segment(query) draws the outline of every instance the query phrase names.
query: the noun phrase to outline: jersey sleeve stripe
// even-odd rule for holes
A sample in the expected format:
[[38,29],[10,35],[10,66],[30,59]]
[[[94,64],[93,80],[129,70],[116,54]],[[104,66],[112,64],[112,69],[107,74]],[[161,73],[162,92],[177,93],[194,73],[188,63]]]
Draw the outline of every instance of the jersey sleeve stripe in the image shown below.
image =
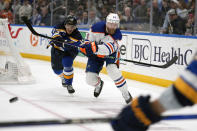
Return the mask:
[[135,99],[134,99],[131,105],[132,108],[134,113],[137,117],[139,119],[140,119],[141,122],[146,126],[150,125],[152,122],[144,113],[141,109],[140,107],[139,109],[139,103],[137,98]]
[[111,51],[109,47],[107,47],[109,46],[104,43],[104,45],[108,48],[109,52],[110,55],[111,53]]
[[67,32],[63,29],[56,29],[56,31],[63,32]]
[[75,42],[79,41],[78,40],[72,37],[70,37],[68,38]]
[[58,33],[57,35],[53,35],[52,38],[61,37]]
[[112,46],[115,51],[115,44],[114,46],[115,43],[116,42],[110,44],[112,45]]
[[112,43],[108,43],[106,44],[110,47],[112,54],[114,51],[114,49],[112,45],[110,44]]
[[[192,88],[193,86],[196,91],[197,91],[197,80],[196,82],[197,78],[197,75],[196,75],[189,70],[184,70],[181,75],[181,77],[187,81],[192,85]],[[193,84],[191,84],[191,83],[192,83]]]
[[194,103],[197,103],[197,91],[193,88],[192,87],[189,83],[186,82],[183,78],[179,77],[175,82],[174,84],[176,89],[180,91],[184,96]]

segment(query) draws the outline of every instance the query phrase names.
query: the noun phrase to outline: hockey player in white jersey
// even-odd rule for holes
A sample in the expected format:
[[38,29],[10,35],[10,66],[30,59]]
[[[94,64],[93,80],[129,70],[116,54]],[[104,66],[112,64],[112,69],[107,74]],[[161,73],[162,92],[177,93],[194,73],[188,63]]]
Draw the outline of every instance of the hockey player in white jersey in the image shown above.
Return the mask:
[[162,117],[161,116],[163,112],[170,110],[177,110],[183,108],[187,106],[191,106],[195,104],[197,104],[197,55],[196,53],[193,60],[189,65],[176,80],[173,84],[162,93],[159,98],[151,102],[150,100],[150,96],[140,96],[132,101],[131,105],[129,105],[122,109],[122,110],[115,120],[111,121],[112,126],[115,131],[144,131],[148,129],[150,125],[160,121]]
[[106,63],[107,72],[110,77],[114,82],[117,88],[121,91],[122,95],[126,102],[126,104],[130,102],[132,98],[127,88],[127,84],[125,79],[122,75],[120,70],[118,69],[119,67],[119,60],[120,54],[118,42],[122,39],[122,35],[119,28],[119,24],[120,20],[118,15],[114,13],[110,13],[106,18],[106,22],[102,21],[97,23],[92,26],[87,36],[87,40],[85,46],[85,48],[81,48],[81,51],[88,56],[88,60],[86,70],[86,82],[90,85],[95,87],[94,94],[95,97],[98,97],[100,94],[104,83],[99,76],[100,71],[103,67],[104,63]]

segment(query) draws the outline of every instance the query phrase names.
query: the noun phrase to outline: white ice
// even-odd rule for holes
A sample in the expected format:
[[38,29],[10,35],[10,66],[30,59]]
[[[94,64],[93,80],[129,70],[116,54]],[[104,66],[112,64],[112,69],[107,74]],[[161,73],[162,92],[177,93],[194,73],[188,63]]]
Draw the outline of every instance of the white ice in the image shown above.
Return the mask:
[[[50,65],[50,62],[41,61],[37,60],[25,59],[25,60],[30,66],[31,70],[33,74],[36,79],[36,83],[31,85],[0,85],[0,122],[23,121],[36,120],[53,120],[51,119],[59,120],[71,118],[92,118],[115,117],[122,108],[126,105],[123,99],[119,90],[115,86],[113,82],[107,75],[101,74],[100,75],[102,79],[105,83],[101,94],[98,98],[94,98],[93,93],[94,88],[86,84],[85,79],[85,73],[84,69],[74,68],[74,78],[73,85],[76,91],[73,96],[69,95],[66,89],[61,86],[61,82],[59,78],[53,72]],[[8,127],[0,128],[1,131],[55,131],[65,130],[70,131],[113,131],[109,123],[95,123],[93,124],[72,124],[62,125],[32,126],[12,127]],[[197,119],[192,120],[177,120],[172,121],[168,120],[162,121],[150,127],[149,131],[197,131]],[[151,94],[153,100],[158,97],[165,88],[131,80],[127,80],[129,88],[128,88],[134,98],[135,96]],[[197,114],[197,110],[196,105],[195,107],[189,108],[182,110],[168,112],[165,114]],[[20,99],[13,103],[9,103],[9,99],[16,96]]]

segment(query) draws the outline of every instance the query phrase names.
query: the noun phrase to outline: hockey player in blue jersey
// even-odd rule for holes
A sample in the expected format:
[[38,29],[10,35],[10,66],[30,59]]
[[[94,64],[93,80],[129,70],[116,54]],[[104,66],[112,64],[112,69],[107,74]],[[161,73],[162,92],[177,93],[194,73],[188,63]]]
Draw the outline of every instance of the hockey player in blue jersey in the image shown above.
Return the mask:
[[196,53],[193,60],[189,65],[181,74],[172,85],[163,92],[160,96],[160,97],[155,100],[151,102],[150,101],[150,96],[140,96],[132,101],[131,105],[129,105],[122,109],[120,113],[116,118],[116,119],[111,122],[112,126],[115,131],[143,131],[147,130],[149,126],[155,123],[160,121],[162,117],[161,116],[163,112],[170,110],[177,110],[183,108],[187,106],[191,106],[195,104],[197,104],[197,55]]
[[119,26],[120,20],[118,15],[114,13],[110,13],[107,17],[105,22],[99,22],[93,25],[92,26],[87,36],[87,40],[85,45],[84,47],[86,48],[81,48],[81,51],[88,56],[88,60],[86,70],[86,82],[90,85],[95,87],[94,92],[94,96],[97,97],[100,95],[102,88],[104,83],[99,76],[100,71],[103,67],[104,63],[106,63],[106,67],[108,74],[110,77],[114,82],[117,88],[121,91],[122,95],[126,102],[126,104],[130,102],[132,98],[127,88],[127,84],[125,79],[122,75],[120,70],[118,69],[119,67],[119,62],[120,54],[118,42],[122,39],[122,35],[120,31]]
[[77,25],[77,21],[75,17],[70,15],[65,19],[65,21],[55,26],[53,30],[52,31],[52,38],[56,39],[51,41],[50,40],[49,45],[52,45],[51,52],[51,65],[54,72],[56,74],[60,76],[62,80],[62,86],[67,88],[68,92],[70,93],[74,93],[75,91],[72,85],[73,79],[73,62],[78,53],[78,48],[67,44],[62,42],[68,41],[69,43],[70,41],[75,42],[82,40],[82,37],[76,26]]

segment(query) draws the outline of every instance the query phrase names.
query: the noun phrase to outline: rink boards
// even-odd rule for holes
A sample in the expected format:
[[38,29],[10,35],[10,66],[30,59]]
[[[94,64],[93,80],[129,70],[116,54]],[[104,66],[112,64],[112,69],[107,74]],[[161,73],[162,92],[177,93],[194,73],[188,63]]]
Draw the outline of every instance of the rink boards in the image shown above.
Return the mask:
[[[126,78],[148,83],[166,87],[170,85],[176,78],[183,69],[188,65],[192,58],[195,53],[197,46],[197,37],[188,36],[168,35],[146,33],[132,32],[122,31],[123,37],[122,41],[119,42],[120,48],[121,58],[136,61],[151,64],[160,65],[164,64],[176,55],[180,58],[176,61],[173,65],[168,68],[164,69],[154,67],[150,67],[139,65],[134,64],[129,62],[121,61],[120,69]],[[14,44],[18,47],[22,55],[22,56],[35,59],[47,60],[50,61],[50,49],[45,49],[49,41],[48,39],[32,35],[32,34],[27,27],[23,26],[16,25],[12,25],[11,32]],[[46,27],[34,26],[35,30],[39,33],[44,35],[51,36],[52,27]],[[85,68],[87,59],[86,57],[78,56],[75,61],[75,67]],[[87,29],[79,29],[84,38],[88,30]],[[106,73],[106,69],[104,67],[103,73]]]

